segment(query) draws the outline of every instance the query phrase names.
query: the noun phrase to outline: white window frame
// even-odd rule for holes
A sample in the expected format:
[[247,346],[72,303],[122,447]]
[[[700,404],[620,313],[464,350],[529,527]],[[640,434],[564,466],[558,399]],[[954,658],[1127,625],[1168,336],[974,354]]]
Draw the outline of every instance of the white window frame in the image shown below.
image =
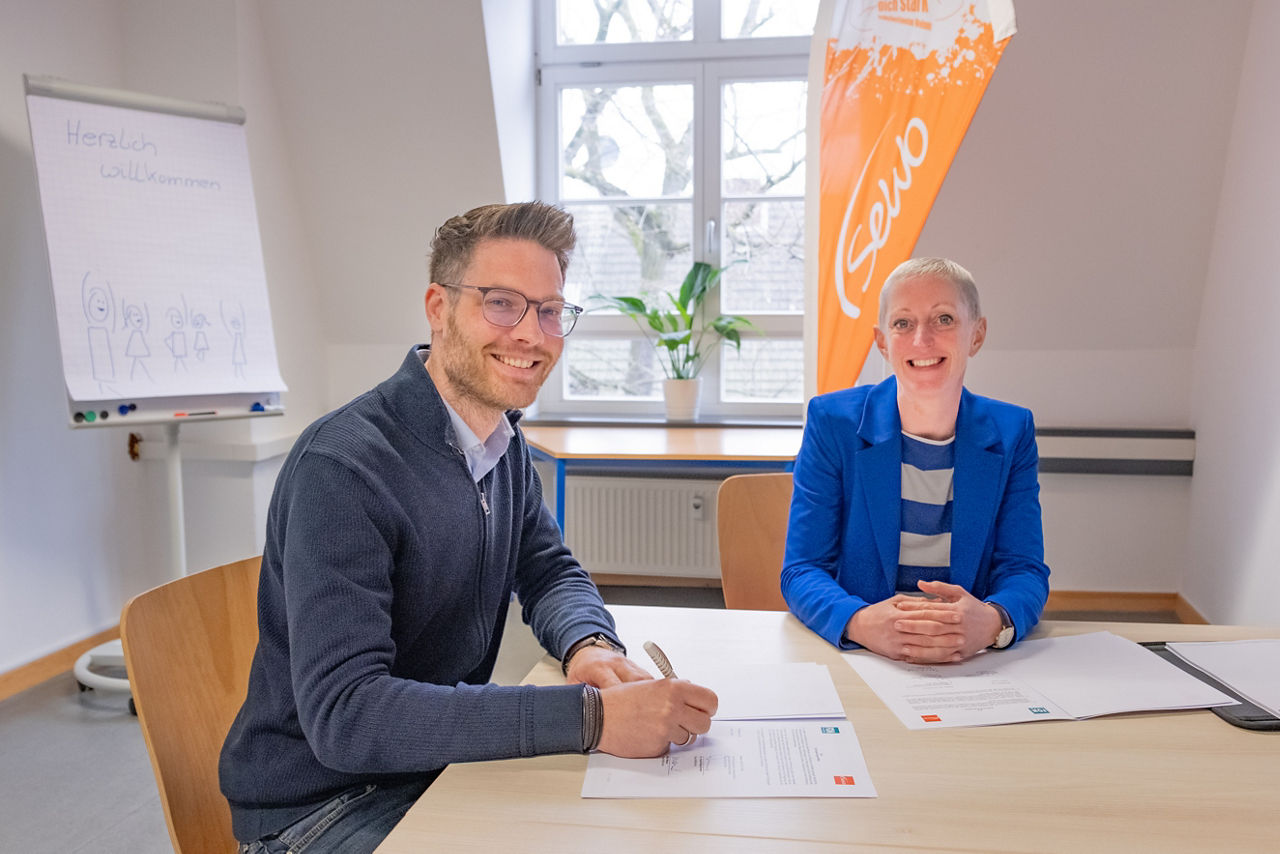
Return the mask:
[[[721,86],[727,82],[807,80],[810,37],[720,40],[719,3],[695,1],[695,40],[684,42],[611,45],[556,45],[555,40],[555,0],[538,0],[538,85],[537,176],[540,199],[560,202],[559,109],[561,89],[592,84],[691,83],[694,88],[694,173],[697,179],[692,190],[692,259],[720,265],[719,230],[721,219]],[[539,416],[661,416],[663,400],[605,399],[568,399],[564,393],[564,361],[563,357],[539,394]],[[797,418],[802,415],[803,401],[781,403],[724,401],[719,348],[702,368],[702,418]],[[803,341],[803,313],[791,314],[749,314],[760,333],[744,332],[742,338],[783,338]],[[588,328],[592,339],[634,339],[642,334],[630,318],[593,313],[566,341],[566,345]],[[617,203],[618,199],[563,200],[569,205]],[[720,312],[718,288],[705,307],[713,315]],[[625,197],[639,203],[681,201],[686,199]],[[717,99],[713,109],[706,106],[708,97]]]
[[694,38],[689,41],[637,43],[573,45],[559,45],[556,41],[555,0],[538,0],[537,34],[539,63],[542,67],[558,64],[668,61],[760,57],[801,56],[807,62],[811,36],[734,39],[720,39],[721,22],[720,3],[694,0]]

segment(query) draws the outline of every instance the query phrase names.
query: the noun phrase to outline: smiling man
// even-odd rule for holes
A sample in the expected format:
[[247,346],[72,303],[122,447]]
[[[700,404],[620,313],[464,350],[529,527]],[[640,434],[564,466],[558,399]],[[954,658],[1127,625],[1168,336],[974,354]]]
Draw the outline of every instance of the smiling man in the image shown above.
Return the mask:
[[[548,509],[517,422],[556,362],[581,310],[563,299],[564,274],[575,243],[572,217],[552,205],[526,204],[485,206],[448,220],[435,233],[425,308],[433,343],[412,348],[396,375],[304,430],[282,468],[270,506],[259,591],[259,636],[247,696],[224,744],[219,771],[241,851],[371,852],[448,763],[598,749],[621,756],[656,756],[707,731],[718,700],[710,690],[679,679],[655,680],[627,659],[597,589],[569,552]],[[513,592],[540,643],[562,661],[568,684],[548,687],[488,685]]]
[[819,396],[810,401],[801,449],[794,470],[794,487],[781,586],[791,610],[817,633],[841,648],[861,646],[891,658],[920,663],[962,661],[989,647],[1005,648],[1034,628],[1046,602],[1048,590],[1038,489],[1038,458],[1032,414],[1026,409],[972,394],[964,387],[965,367],[985,342],[987,330],[973,278],[963,267],[944,258],[905,261],[889,275],[881,292],[875,343],[894,375],[882,382]]

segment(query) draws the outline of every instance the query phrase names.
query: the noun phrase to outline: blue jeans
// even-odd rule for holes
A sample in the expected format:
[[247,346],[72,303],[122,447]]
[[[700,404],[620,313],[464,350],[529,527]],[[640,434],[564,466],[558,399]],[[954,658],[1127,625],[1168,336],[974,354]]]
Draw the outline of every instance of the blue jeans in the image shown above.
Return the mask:
[[345,791],[279,832],[250,843],[241,843],[238,848],[239,854],[362,854],[372,851],[385,838],[427,787],[429,779],[391,786],[361,785]]

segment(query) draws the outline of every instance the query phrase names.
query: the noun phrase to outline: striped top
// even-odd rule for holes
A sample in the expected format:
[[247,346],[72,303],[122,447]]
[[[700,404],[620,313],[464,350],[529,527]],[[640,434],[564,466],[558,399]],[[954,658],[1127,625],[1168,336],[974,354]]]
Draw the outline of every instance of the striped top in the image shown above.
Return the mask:
[[950,561],[952,518],[954,459],[954,437],[943,441],[930,440],[902,432],[900,548],[897,587],[900,592],[919,592],[917,582],[923,580],[950,581]]

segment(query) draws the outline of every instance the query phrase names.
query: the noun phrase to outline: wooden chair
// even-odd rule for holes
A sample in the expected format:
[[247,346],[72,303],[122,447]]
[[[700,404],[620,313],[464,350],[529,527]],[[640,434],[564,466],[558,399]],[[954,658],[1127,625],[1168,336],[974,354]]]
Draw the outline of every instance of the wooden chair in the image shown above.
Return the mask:
[[246,694],[249,669],[258,638],[256,597],[261,557],[254,557],[181,578],[136,596],[125,605],[120,622],[127,671],[142,732],[151,759],[171,840],[177,854],[235,851],[229,807],[219,788],[217,765],[221,745]]
[[732,609],[771,610],[788,610],[779,588],[792,490],[792,473],[764,473],[731,476],[722,483],[717,496],[717,517],[722,587],[726,607]]

